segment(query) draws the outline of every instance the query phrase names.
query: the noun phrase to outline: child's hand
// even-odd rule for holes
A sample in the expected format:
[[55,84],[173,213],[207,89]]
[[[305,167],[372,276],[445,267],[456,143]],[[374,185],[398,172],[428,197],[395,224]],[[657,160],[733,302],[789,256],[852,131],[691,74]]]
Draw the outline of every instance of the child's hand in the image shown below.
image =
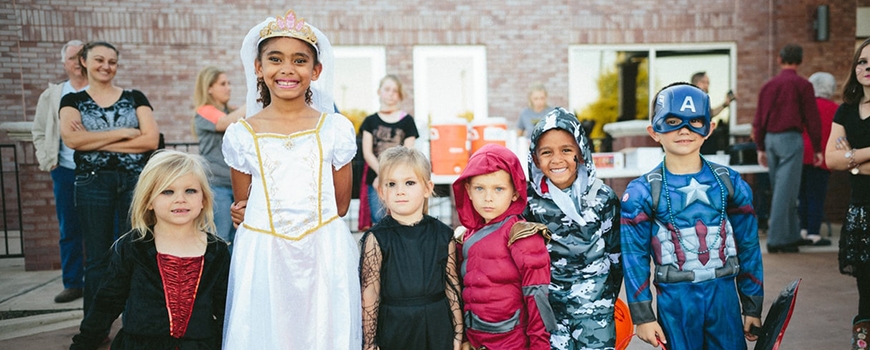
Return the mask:
[[752,334],[750,329],[754,326],[757,327],[761,327],[762,325],[760,318],[748,316],[744,316],[744,334],[746,339],[750,341],[755,341],[758,339],[758,335]]
[[467,342],[462,342],[460,350],[471,350],[471,347],[470,342],[465,341]]
[[231,215],[235,229],[239,227],[238,226],[244,219],[245,211],[247,200],[241,200],[232,204],[231,209]]
[[637,325],[635,331],[638,337],[642,340],[650,344],[655,347],[658,347],[660,343],[665,344],[667,343],[662,329],[660,325],[655,321],[650,322]]

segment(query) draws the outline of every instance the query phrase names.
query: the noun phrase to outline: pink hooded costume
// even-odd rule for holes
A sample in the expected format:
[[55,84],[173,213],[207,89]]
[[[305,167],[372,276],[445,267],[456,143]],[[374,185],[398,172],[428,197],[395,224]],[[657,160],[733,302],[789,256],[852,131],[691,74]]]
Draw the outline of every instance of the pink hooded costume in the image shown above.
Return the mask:
[[[555,319],[547,298],[550,279],[549,256],[542,233],[546,234],[546,226],[526,222],[521,216],[526,205],[526,194],[527,186],[521,164],[516,156],[503,146],[488,144],[472,155],[466,168],[453,185],[457,212],[461,223],[467,229],[461,237],[456,237],[460,243],[457,247],[463,283],[464,317],[467,337],[473,348],[502,349],[550,349],[548,329],[555,328]],[[475,210],[465,187],[469,179],[475,176],[494,172],[504,170],[510,174],[518,197],[504,213],[487,223]]]

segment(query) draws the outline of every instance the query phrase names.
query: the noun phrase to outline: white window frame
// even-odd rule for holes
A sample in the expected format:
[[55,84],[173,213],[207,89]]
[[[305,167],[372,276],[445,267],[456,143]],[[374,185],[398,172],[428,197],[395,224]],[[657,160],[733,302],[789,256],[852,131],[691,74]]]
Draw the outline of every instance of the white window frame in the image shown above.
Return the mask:
[[[469,93],[472,98],[464,101],[472,108],[466,108],[474,113],[474,120],[488,117],[486,54],[486,47],[482,45],[456,45],[454,46],[415,46],[413,50],[414,74],[414,99],[415,117],[419,131],[428,130],[428,120],[431,113],[433,121],[456,118],[459,113],[441,113],[440,115],[432,114],[435,105],[448,106],[454,110],[461,111],[463,102],[438,97],[440,91],[430,91],[432,85],[451,83],[461,91],[465,88],[465,98]],[[472,71],[464,87],[460,86],[462,82],[455,81],[452,74],[430,76],[429,71],[438,69],[449,70],[450,66],[439,66],[438,59],[448,59],[453,60],[458,59],[468,59]],[[428,134],[424,137],[428,140]]]
[[[386,74],[386,55],[384,46],[333,46],[336,65],[335,80],[333,95],[339,110],[358,109],[363,110],[370,114],[378,111],[380,102],[377,93],[379,82]],[[371,63],[368,69],[357,71],[347,71],[339,69],[339,61],[344,60],[352,60],[361,58],[369,59]],[[352,103],[348,105],[342,105],[345,95],[370,96],[365,102],[360,102],[359,105]],[[345,84],[350,91],[342,90]]]

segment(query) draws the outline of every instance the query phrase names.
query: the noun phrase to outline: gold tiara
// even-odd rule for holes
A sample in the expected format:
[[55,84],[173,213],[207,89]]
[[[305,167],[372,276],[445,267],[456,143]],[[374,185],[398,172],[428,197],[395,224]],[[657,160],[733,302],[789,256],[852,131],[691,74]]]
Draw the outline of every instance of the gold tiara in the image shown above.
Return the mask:
[[293,10],[288,10],[284,17],[277,16],[275,21],[271,22],[260,31],[260,40],[274,37],[293,37],[307,42],[316,48],[317,38],[315,34],[303,18],[298,18]]

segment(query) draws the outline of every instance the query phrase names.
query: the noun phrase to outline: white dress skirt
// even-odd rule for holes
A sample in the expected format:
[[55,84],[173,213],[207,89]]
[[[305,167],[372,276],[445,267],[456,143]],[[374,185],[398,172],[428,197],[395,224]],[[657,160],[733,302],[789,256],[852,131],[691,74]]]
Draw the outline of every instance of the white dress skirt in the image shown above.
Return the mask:
[[236,233],[230,270],[223,340],[223,349],[361,349],[361,313],[358,271],[358,247],[344,221],[337,215],[332,170],[349,165],[356,152],[354,129],[347,119],[337,114],[322,114],[316,129],[289,134],[257,133],[243,120],[230,126],[226,131],[223,142],[223,154],[228,165],[238,171],[252,175],[252,184],[244,221]]

